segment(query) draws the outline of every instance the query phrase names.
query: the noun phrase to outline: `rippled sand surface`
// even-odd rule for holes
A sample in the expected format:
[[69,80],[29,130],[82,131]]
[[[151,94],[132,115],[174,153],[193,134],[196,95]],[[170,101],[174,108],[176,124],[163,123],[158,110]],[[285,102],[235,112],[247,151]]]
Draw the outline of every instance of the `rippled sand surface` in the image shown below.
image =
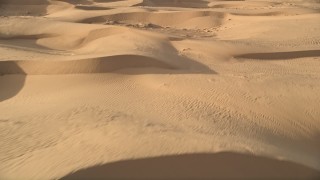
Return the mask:
[[302,178],[320,178],[320,2],[316,0],[247,0],[243,1],[201,0],[0,0],[0,179],[19,179],[140,178],[174,178]]

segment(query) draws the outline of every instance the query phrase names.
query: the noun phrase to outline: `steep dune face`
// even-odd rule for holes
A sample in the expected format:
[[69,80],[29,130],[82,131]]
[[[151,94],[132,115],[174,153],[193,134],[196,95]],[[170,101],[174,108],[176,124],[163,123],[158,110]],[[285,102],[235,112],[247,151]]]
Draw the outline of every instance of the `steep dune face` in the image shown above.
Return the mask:
[[177,170],[179,177],[214,178],[242,177],[247,178],[318,178],[320,169],[320,109],[320,26],[319,1],[299,1],[261,0],[257,1],[175,0],[47,0],[0,0],[0,179],[41,179],[99,177],[122,177],[120,171],[135,178],[138,171],[146,171],[138,174],[150,178],[159,177],[172,178],[172,169]]

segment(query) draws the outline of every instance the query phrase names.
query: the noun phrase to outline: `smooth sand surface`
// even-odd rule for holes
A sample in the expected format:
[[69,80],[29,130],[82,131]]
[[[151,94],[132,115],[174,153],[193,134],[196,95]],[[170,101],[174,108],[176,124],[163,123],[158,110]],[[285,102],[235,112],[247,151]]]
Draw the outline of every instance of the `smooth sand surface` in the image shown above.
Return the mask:
[[0,0],[0,179],[29,179],[130,178],[160,179],[193,178],[281,178],[320,179],[320,2],[316,0],[247,0],[243,1],[217,0]]

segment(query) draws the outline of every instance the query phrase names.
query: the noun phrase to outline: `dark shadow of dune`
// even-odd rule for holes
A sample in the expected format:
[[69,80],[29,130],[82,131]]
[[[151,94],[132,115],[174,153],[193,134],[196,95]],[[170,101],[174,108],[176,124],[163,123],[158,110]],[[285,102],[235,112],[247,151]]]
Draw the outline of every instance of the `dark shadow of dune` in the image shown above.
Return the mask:
[[160,7],[178,7],[195,8],[206,8],[208,7],[208,3],[207,1],[199,0],[143,0],[143,2],[136,5],[134,6],[143,6]]
[[89,0],[67,0],[69,1],[63,0],[57,0],[55,1],[60,1],[69,3],[75,5],[81,5],[79,4],[84,5],[89,5],[93,4],[93,2]]
[[[26,76],[24,71],[14,62],[4,62],[0,61],[0,102],[1,102],[15,96],[17,94],[18,94],[23,87],[24,85]],[[18,72],[19,75],[5,75],[7,71],[11,71]]]
[[41,16],[46,15],[47,11],[47,6],[49,5],[49,1],[43,0],[24,0],[26,1],[20,0],[0,0],[0,15],[7,16]]
[[277,160],[269,158],[243,154],[227,152],[223,153],[209,154],[196,154],[176,155],[141,159],[121,161],[93,167],[77,171],[62,178],[62,180],[81,179],[320,179],[320,172],[316,170],[294,163],[286,161]]
[[46,38],[55,37],[59,35],[51,34],[35,34],[33,35],[20,35],[6,36],[2,36],[0,39],[8,40],[15,39],[27,39],[25,40],[36,39]]
[[37,42],[37,39],[29,39],[7,38],[8,39],[3,38],[1,39],[0,37],[0,47],[15,49],[26,51],[44,53],[42,52],[47,52],[49,53],[53,51],[53,50],[47,47],[39,45]]
[[103,3],[117,2],[122,1],[126,1],[124,0],[94,0],[94,2]]
[[252,59],[271,60],[279,60],[292,59],[310,57],[319,57],[320,55],[320,50],[306,50],[304,51],[297,51],[281,52],[263,53],[256,53],[244,54],[236,56],[234,57],[237,58]]
[[[197,73],[210,74],[216,73],[204,65],[203,65],[194,61],[186,59],[181,59],[180,61],[187,64],[193,69],[189,69],[186,67],[180,67],[177,65],[173,65],[168,62],[153,58],[144,56],[132,55],[120,55],[116,56],[106,57],[94,59],[75,60],[65,61],[0,61],[0,74],[16,74],[39,75],[62,74],[75,74],[98,73],[105,73],[109,72],[125,74],[156,74],[169,73],[168,71],[173,74]],[[154,68],[168,70],[166,71],[154,71]],[[138,69],[135,71],[125,71],[128,69]]]
[[46,0],[27,0],[23,1],[19,0],[0,0],[0,3],[3,4],[15,4],[24,5],[28,5],[43,4],[48,4],[50,3]]
[[113,8],[110,8],[104,7],[94,6],[90,6],[79,5],[75,6],[75,8],[83,10],[109,10]]

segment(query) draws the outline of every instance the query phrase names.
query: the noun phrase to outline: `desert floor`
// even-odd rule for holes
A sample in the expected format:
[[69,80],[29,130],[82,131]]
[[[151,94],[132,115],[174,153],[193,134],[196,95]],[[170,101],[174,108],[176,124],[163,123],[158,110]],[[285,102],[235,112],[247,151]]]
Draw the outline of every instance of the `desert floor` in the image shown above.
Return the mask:
[[116,178],[234,178],[320,178],[320,0],[247,0],[243,1],[217,0],[24,0],[0,0],[0,179],[39,179]]

